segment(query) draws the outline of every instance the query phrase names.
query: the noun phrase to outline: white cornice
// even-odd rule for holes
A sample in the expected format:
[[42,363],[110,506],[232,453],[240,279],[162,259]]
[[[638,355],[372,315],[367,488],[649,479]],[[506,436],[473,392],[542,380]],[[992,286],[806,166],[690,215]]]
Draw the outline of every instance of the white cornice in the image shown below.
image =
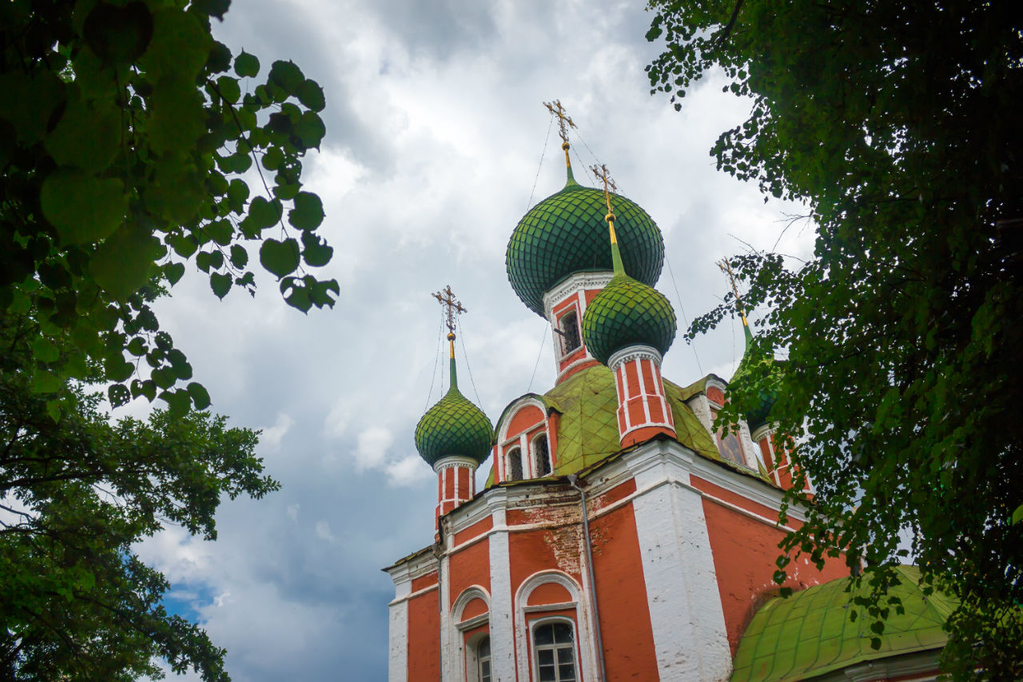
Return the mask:
[[651,346],[636,344],[617,351],[610,356],[607,366],[613,371],[617,371],[618,367],[622,364],[629,361],[645,359],[653,361],[659,366],[662,361],[662,357],[661,353]]
[[548,320],[552,319],[553,308],[566,299],[581,290],[602,289],[608,284],[613,276],[613,271],[598,271],[596,272],[580,272],[574,273],[558,284],[543,294],[544,315]]

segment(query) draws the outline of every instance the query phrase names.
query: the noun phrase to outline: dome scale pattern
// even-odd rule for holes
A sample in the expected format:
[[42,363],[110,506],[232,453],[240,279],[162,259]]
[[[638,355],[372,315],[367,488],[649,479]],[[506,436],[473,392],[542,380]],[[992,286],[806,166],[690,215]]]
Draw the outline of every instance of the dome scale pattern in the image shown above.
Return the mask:
[[675,315],[669,301],[655,289],[624,274],[616,274],[609,283],[593,300],[587,307],[583,319],[583,334],[586,347],[597,360],[605,365],[614,353],[624,348],[635,345],[644,345],[653,347],[663,355],[673,343],[677,326]]
[[493,427],[486,415],[458,391],[457,385],[452,385],[444,397],[431,407],[420,420],[415,431],[415,441],[417,449],[424,460],[432,466],[439,460],[448,456],[458,456],[469,457],[481,463],[489,457],[493,434]]
[[[566,277],[576,272],[612,270],[611,255],[607,247],[606,205],[603,190],[578,185],[570,175],[565,188],[538,203],[522,218],[513,232],[506,252],[506,267],[510,283],[518,296],[530,310],[543,315],[543,294]],[[647,213],[635,203],[623,197],[612,194],[612,200],[617,217],[616,228],[623,247],[621,253],[626,273],[651,287],[659,278],[663,264],[664,246],[660,231]]]

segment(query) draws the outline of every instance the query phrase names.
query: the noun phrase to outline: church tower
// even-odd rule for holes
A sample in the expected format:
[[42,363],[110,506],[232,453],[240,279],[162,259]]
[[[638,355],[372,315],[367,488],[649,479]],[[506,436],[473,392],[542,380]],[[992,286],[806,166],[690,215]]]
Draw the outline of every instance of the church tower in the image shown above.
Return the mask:
[[[788,531],[805,520],[806,509],[784,501],[784,470],[770,458],[772,393],[735,428],[721,429],[715,417],[728,401],[728,382],[713,373],[679,385],[661,376],[661,361],[676,336],[676,319],[669,301],[655,289],[664,259],[664,244],[658,226],[640,206],[617,193],[604,166],[596,170],[600,188],[578,184],[570,161],[568,131],[575,125],[558,102],[546,105],[558,121],[566,163],[566,185],[531,208],[513,229],[505,259],[510,285],[529,310],[549,320],[555,340],[556,384],[544,393],[527,393],[511,400],[495,424],[458,392],[453,346],[456,315],[464,310],[448,289],[436,295],[448,311],[451,385],[449,392],[425,414],[415,431],[416,448],[438,475],[435,541],[385,568],[396,588],[389,606],[389,678],[391,682],[610,682],[616,680],[699,682],[785,682],[802,679],[935,680],[937,654],[943,644],[939,604],[932,604],[911,582],[901,597],[907,616],[889,621],[882,650],[870,648],[870,618],[849,621],[850,598],[839,579],[849,574],[839,547],[822,566],[798,556],[789,564],[783,585],[776,584],[778,547]],[[492,452],[491,469],[483,490],[473,489],[474,471]],[[748,353],[737,373],[763,374]],[[778,596],[783,587],[798,593],[786,601]]]

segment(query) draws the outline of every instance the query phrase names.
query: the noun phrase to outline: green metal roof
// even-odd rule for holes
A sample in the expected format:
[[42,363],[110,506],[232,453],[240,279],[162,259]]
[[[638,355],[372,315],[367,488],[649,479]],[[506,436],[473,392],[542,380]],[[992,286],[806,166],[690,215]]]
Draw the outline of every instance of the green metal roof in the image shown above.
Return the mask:
[[956,605],[952,598],[937,592],[925,597],[919,586],[920,572],[916,566],[902,566],[897,569],[902,582],[888,593],[901,599],[906,613],[898,615],[893,608],[886,621],[880,649],[874,650],[870,644],[872,619],[859,609],[859,616],[854,623],[848,615],[855,595],[869,593],[870,587],[866,581],[852,593],[845,592],[848,580],[840,579],[806,589],[787,598],[778,597],[768,602],[757,612],[743,636],[736,654],[731,682],[783,682],[809,679],[853,665],[883,658],[943,648],[948,638],[942,627]]
[[624,274],[616,274],[605,288],[601,290],[587,307],[583,319],[583,334],[586,347],[599,362],[606,365],[610,357],[617,351],[630,346],[640,344],[653,347],[663,355],[673,343],[677,326],[675,315],[669,301],[655,289]]
[[[568,183],[563,189],[540,202],[523,217],[513,232],[506,252],[506,267],[510,282],[516,293],[529,309],[543,316],[543,293],[574,272],[612,270],[612,260],[608,245],[608,230],[605,217],[607,211],[603,191],[577,184],[569,173]],[[622,247],[622,258],[627,274],[652,287],[659,278],[663,263],[664,249],[661,233],[649,215],[635,203],[618,195],[613,195],[612,201],[617,218],[616,228]]]
[[731,380],[730,385],[748,381],[757,382],[759,388],[758,393],[758,403],[755,408],[744,415],[751,431],[755,430],[768,422],[770,412],[778,398],[778,385],[782,371],[783,363],[768,357],[759,363],[752,359],[751,352],[753,336],[748,326],[744,325],[745,339],[745,349],[743,357]]
[[[549,410],[554,410],[561,414],[557,434],[557,461],[552,476],[561,476],[578,472],[597,464],[621,450],[617,422],[617,395],[612,372],[605,366],[598,365],[580,371],[540,397]],[[711,436],[684,401],[694,393],[665,380],[665,393],[673,414],[678,442],[702,456],[759,479],[770,482],[765,472],[755,472],[723,460]],[[494,485],[494,473],[492,469],[486,486]]]
[[455,372],[455,360],[451,358],[451,385],[447,393],[423,415],[415,430],[415,441],[417,449],[425,461],[432,466],[440,459],[447,456],[466,456],[483,463],[489,455],[493,439],[493,426],[482,410],[459,393]]

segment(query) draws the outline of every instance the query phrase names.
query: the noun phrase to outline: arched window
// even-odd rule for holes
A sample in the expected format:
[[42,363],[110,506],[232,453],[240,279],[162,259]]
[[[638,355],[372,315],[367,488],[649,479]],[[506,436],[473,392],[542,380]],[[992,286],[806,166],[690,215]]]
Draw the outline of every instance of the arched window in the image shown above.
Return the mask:
[[534,455],[535,469],[537,477],[542,477],[550,475],[552,469],[548,443],[546,435],[541,434],[534,439],[532,447]]
[[477,670],[479,682],[491,682],[492,678],[491,673],[491,655],[490,640],[489,636],[484,636],[478,643],[476,647]]
[[574,633],[572,625],[569,621],[558,620],[542,622],[533,627],[533,645],[538,681],[543,682],[573,682],[577,680],[576,669]]
[[522,480],[523,476],[523,471],[521,453],[520,449],[516,447],[511,449],[507,455],[507,462],[508,480],[515,481]]
[[566,314],[559,319],[562,343],[562,356],[568,355],[581,346],[577,313],[573,311]]

